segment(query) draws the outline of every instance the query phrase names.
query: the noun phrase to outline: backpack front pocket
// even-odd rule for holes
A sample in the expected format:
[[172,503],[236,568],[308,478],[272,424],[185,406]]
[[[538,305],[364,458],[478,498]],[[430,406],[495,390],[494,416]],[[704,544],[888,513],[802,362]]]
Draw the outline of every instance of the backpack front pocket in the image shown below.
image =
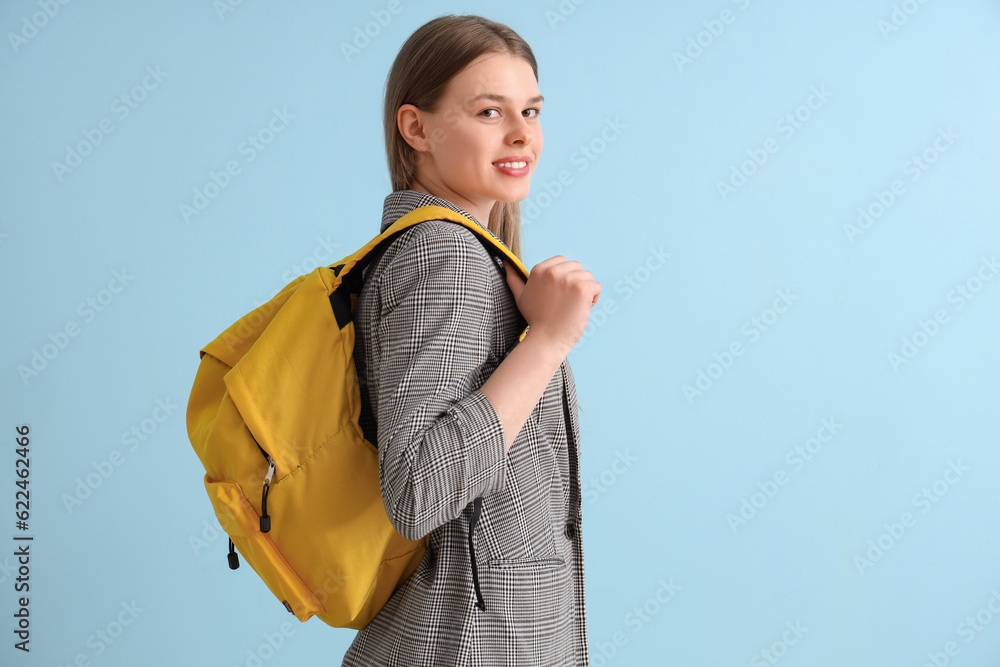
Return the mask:
[[301,621],[305,621],[313,615],[324,612],[323,606],[285,559],[267,534],[260,532],[260,516],[245,496],[239,484],[232,482],[211,482],[205,481],[206,488],[221,525],[246,561],[260,576],[274,595]]

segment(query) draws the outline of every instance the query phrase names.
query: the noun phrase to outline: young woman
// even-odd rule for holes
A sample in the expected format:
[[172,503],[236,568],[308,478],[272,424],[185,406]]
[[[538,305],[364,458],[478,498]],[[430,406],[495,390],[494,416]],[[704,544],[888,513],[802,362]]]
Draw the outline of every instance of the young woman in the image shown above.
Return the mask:
[[[585,611],[578,456],[579,429],[574,379],[566,357],[581,336],[602,288],[580,264],[557,254],[532,267],[527,282],[490,255],[473,233],[454,222],[433,220],[404,231],[369,265],[355,311],[357,364],[363,402],[362,429],[379,450],[382,493],[388,515],[399,533],[412,540],[429,534],[429,546],[415,572],[399,588],[372,622],[357,634],[344,659],[344,666],[579,666],[588,664]],[[529,46],[508,27],[477,16],[442,16],[420,27],[400,49],[387,79],[384,115],[388,161],[394,190],[385,200],[381,230],[414,208],[430,204],[451,208],[487,229],[519,256],[519,201],[525,198],[543,145],[536,60]],[[526,323],[531,329],[518,343]]]

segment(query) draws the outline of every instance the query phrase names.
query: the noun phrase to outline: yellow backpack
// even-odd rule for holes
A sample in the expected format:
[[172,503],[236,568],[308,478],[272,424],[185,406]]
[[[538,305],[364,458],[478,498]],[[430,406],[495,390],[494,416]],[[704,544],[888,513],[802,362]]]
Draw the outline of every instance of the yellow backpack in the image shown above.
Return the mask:
[[315,615],[331,626],[361,629],[375,617],[395,590],[414,572],[427,547],[428,537],[413,542],[401,536],[390,523],[381,493],[377,448],[364,438],[360,424],[361,398],[354,358],[355,334],[352,316],[362,284],[362,272],[374,256],[405,230],[428,219],[457,222],[474,232],[490,253],[508,259],[526,281],[528,272],[518,258],[474,221],[442,206],[424,206],[409,212],[351,256],[296,278],[267,303],[245,315],[200,351],[201,358],[187,407],[187,430],[191,442],[206,471],[204,484],[221,526],[229,535],[229,566],[238,568],[237,549],[287,610],[303,622]]

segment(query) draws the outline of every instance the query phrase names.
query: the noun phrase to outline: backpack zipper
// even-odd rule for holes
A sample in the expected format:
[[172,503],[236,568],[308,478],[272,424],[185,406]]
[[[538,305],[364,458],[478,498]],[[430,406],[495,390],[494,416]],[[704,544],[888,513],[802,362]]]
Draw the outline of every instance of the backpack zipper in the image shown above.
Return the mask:
[[[267,512],[266,503],[269,487],[275,472],[275,465],[273,460],[267,453],[255,440],[255,443],[268,463],[268,472],[263,482],[262,499],[262,514],[260,518],[260,528],[261,532],[269,532],[270,528],[270,518]],[[228,562],[230,569],[238,569],[239,565],[239,561],[235,546],[230,537],[229,544]]]
[[270,517],[267,511],[267,498],[270,485],[275,473],[275,464],[273,460],[270,456],[255,440],[255,442],[268,463],[268,471],[263,482],[261,506],[260,529],[261,533],[267,533],[270,529]]

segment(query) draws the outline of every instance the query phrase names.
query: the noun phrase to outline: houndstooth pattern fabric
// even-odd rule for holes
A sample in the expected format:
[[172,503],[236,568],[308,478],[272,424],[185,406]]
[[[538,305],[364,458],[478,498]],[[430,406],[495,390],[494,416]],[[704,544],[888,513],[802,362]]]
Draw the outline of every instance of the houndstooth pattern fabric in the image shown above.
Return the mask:
[[[412,540],[429,534],[429,546],[417,568],[368,626],[358,632],[343,660],[344,667],[501,667],[579,667],[588,665],[578,460],[571,480],[568,444],[563,399],[567,399],[574,443],[580,443],[575,384],[568,361],[564,360],[507,453],[500,419],[480,388],[514,345],[526,325],[508,288],[502,268],[468,229],[447,221],[427,221],[402,233],[369,265],[355,309],[355,355],[363,401],[361,424],[366,436],[378,446],[382,492],[388,514],[399,532]],[[403,189],[386,196],[381,230],[419,205],[440,205],[474,218],[450,202],[427,193]],[[477,608],[468,545],[473,500],[482,496],[482,512],[473,532],[478,579],[486,610]]]

